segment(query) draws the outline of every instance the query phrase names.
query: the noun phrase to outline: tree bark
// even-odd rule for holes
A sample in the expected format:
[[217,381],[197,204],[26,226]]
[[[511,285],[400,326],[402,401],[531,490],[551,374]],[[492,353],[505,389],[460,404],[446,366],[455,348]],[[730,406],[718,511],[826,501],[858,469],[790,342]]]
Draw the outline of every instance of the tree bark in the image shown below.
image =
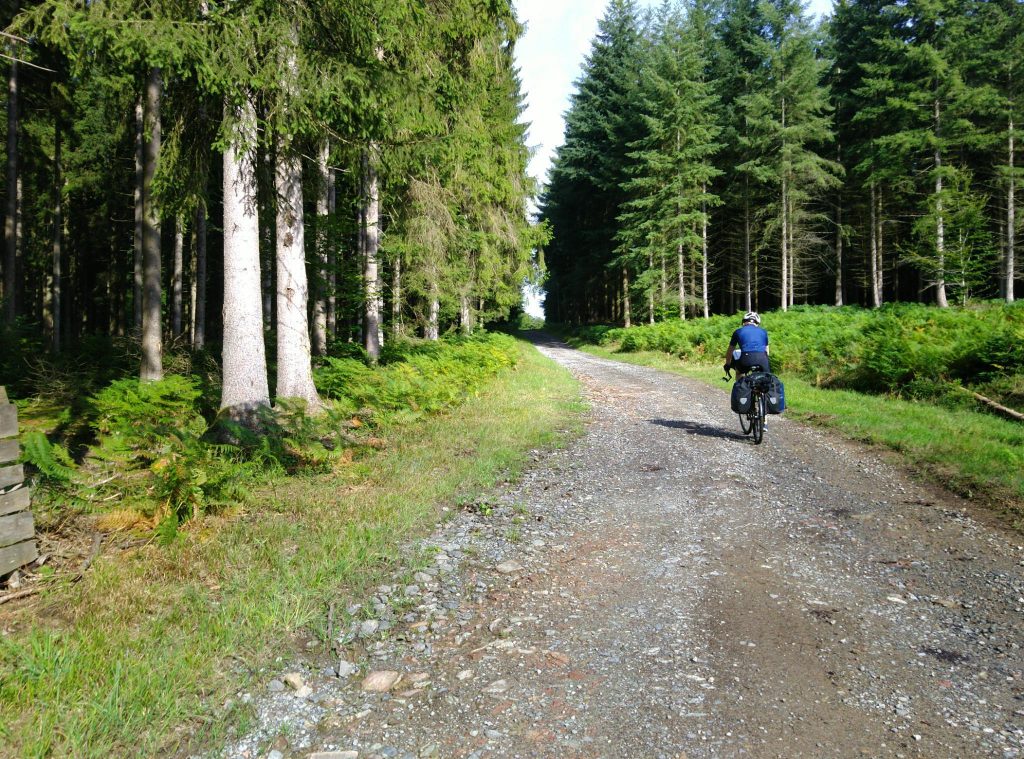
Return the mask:
[[684,255],[683,245],[680,242],[677,246],[678,279],[677,283],[679,306],[679,316],[680,320],[686,320],[685,299],[685,278]]
[[435,341],[439,339],[439,298],[436,285],[432,285],[429,303],[428,321],[425,330],[425,335],[426,339]]
[[[702,289],[703,315],[705,319],[710,318],[710,309],[708,287],[708,222],[706,204],[702,203],[702,218],[701,222],[702,228]],[[706,187],[702,187],[702,192],[706,192]]]
[[328,239],[327,224],[329,209],[329,181],[328,177],[329,143],[326,139],[320,143],[318,158],[318,191],[316,207],[317,219],[317,238],[315,242],[313,273],[313,295],[311,334],[312,338],[312,351],[317,355],[326,355],[328,343],[327,294],[327,249],[330,243]]
[[143,307],[143,246],[144,224],[144,206],[143,202],[145,153],[144,148],[144,110],[143,97],[137,100],[135,107],[135,167],[133,261],[133,330],[141,335]]
[[402,313],[402,259],[399,253],[395,258],[392,274],[392,302],[391,306],[392,316],[392,332],[393,338],[399,338],[403,332],[401,319]]
[[195,299],[193,309],[193,349],[202,350],[205,346],[207,295],[207,221],[206,208],[200,204],[196,211],[195,234],[195,254],[194,281]]
[[744,265],[745,287],[745,308],[747,312],[751,311],[753,306],[752,295],[751,254],[751,232],[748,188],[745,188],[744,203]]
[[378,266],[379,232],[379,198],[377,168],[377,146],[373,143],[362,153],[364,222],[363,232],[364,238],[364,285],[365,289],[364,330],[365,347],[372,363],[379,360],[381,346],[380,341],[381,319],[380,308],[380,284]]
[[[648,323],[652,325],[655,323],[655,305],[654,286],[652,282],[648,287]],[[653,269],[653,251],[648,251],[648,277]]]
[[1005,302],[1012,303],[1015,299],[1014,285],[1015,273],[1015,179],[1014,175],[1015,161],[1015,149],[1014,124],[1012,116],[1009,121],[1008,136],[1008,155],[1009,177],[1007,192],[1007,215],[1006,219],[1007,229],[1006,251],[1004,265],[1004,281],[1003,286]]
[[879,280],[878,263],[879,258],[877,253],[878,245],[878,228],[876,216],[877,212],[876,189],[873,181],[869,188],[870,193],[869,200],[870,209],[869,214],[870,235],[869,244],[871,291],[872,306],[877,309],[881,304],[880,294],[878,284]]
[[223,160],[224,250],[224,277],[222,383],[221,409],[232,419],[248,426],[258,426],[258,409],[269,406],[269,400],[262,316],[255,144],[256,140],[256,114],[252,103],[247,100],[238,108],[230,109],[229,116],[235,122]]
[[[934,157],[936,176],[935,180],[936,208],[936,237],[937,275],[935,284],[937,305],[941,308],[948,308],[945,275],[945,248],[943,206],[942,197],[943,185],[941,169],[941,151],[937,140]],[[939,100],[934,100],[935,132],[937,139],[941,134],[941,110]]]
[[17,62],[12,55],[9,72],[8,85],[7,120],[7,182],[6,187],[7,197],[5,225],[4,290],[4,311],[6,322],[13,325],[18,311],[17,292],[17,254],[18,250],[17,219],[19,210],[17,185],[18,171],[18,90],[19,82]]
[[789,239],[788,233],[787,204],[787,178],[783,176],[781,182],[781,284],[781,307],[784,312],[788,309],[788,291],[789,275],[788,271],[789,257],[788,245]]
[[143,308],[140,379],[145,382],[159,380],[163,378],[162,358],[161,309],[161,242],[159,214],[153,191],[153,182],[161,147],[160,109],[162,94],[161,71],[157,68],[152,68],[146,86],[144,113],[144,122],[143,221]]
[[61,353],[61,323],[62,275],[61,271],[63,252],[63,206],[62,201],[63,189],[61,143],[61,130],[59,123],[55,125],[54,162],[53,176],[54,184],[54,204],[51,289],[50,296],[51,303],[52,351],[56,354]]
[[469,335],[472,331],[471,315],[470,300],[468,294],[462,293],[460,296],[460,329],[463,335]]
[[277,308],[277,369],[276,398],[299,398],[305,401],[309,410],[320,410],[322,405],[313,381],[308,318],[308,287],[305,260],[305,245],[303,213],[302,171],[301,158],[287,146],[279,144],[276,153],[275,181],[277,200],[276,222]]
[[184,239],[184,218],[179,216],[175,218],[175,235],[173,251],[173,261],[171,281],[171,331],[172,339],[176,339],[182,335],[183,327]]
[[841,191],[837,194],[836,217],[836,241],[835,245],[836,257],[835,264],[836,268],[835,283],[835,306],[840,307],[844,305],[843,296],[843,247],[842,216],[843,209],[842,202],[842,196]]
[[622,273],[622,278],[623,290],[622,292],[624,325],[627,329],[631,327],[630,285],[627,269],[623,266]]
[[[326,331],[328,340],[336,338],[337,334],[337,259],[338,247],[334,239],[327,238],[326,243],[326,264],[327,272],[325,282],[327,288],[326,309]],[[326,169],[327,191],[327,216],[331,219],[335,219],[336,209],[336,181],[334,168],[327,164]]]

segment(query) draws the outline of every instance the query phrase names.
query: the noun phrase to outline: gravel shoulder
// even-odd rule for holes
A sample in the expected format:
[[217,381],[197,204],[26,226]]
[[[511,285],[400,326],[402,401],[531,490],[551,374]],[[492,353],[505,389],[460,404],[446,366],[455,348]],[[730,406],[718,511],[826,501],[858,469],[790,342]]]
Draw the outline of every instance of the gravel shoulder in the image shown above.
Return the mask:
[[426,544],[431,559],[421,572],[378,590],[338,639],[338,655],[317,650],[266,673],[259,692],[238,694],[258,713],[257,724],[221,752],[232,757],[606,757],[1024,756],[1024,550],[1017,536],[972,517],[972,504],[911,479],[875,452],[779,417],[771,419],[761,447],[742,435],[725,390],[677,376],[589,356],[543,339],[537,346],[580,378],[592,407],[584,436],[562,450],[535,454],[535,464],[512,490],[495,495],[495,503],[455,513]]

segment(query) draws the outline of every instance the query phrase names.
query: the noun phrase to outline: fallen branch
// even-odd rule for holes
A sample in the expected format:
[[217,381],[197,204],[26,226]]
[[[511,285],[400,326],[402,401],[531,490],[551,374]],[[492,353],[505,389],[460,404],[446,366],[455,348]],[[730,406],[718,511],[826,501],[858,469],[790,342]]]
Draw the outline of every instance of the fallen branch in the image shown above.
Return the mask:
[[39,592],[42,588],[42,586],[38,585],[37,586],[5,595],[0,597],[0,605],[12,601],[32,595]]
[[957,385],[962,391],[971,394],[975,399],[1004,415],[1014,420],[1024,422],[1024,414],[1015,410],[1002,405],[991,399],[978,393]]

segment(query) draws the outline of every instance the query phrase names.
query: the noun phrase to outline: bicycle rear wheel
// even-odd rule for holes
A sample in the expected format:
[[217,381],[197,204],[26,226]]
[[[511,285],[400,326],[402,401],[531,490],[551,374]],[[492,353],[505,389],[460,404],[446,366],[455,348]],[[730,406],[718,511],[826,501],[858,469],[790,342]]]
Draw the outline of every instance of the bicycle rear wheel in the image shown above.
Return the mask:
[[752,419],[752,427],[753,439],[755,444],[759,444],[763,441],[764,428],[764,424],[766,413],[766,400],[763,394],[759,392],[755,396],[755,413]]

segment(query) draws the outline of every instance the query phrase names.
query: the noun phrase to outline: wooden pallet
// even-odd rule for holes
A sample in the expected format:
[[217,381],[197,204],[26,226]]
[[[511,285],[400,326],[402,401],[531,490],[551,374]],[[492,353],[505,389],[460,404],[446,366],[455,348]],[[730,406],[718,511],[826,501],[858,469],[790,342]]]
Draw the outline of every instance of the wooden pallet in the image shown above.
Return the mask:
[[24,484],[24,473],[22,465],[17,463],[19,456],[17,410],[8,400],[4,386],[0,386],[0,578],[34,561],[37,557],[33,515],[30,510],[30,491]]

